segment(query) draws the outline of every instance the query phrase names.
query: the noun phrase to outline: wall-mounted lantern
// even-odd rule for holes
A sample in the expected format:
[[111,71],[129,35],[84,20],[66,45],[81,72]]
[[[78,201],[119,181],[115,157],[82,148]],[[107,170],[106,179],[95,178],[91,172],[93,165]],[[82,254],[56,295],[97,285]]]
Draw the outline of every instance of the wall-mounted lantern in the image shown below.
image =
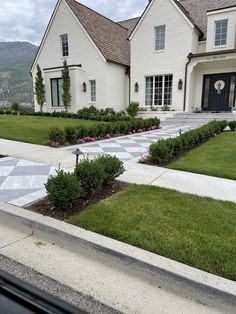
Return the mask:
[[139,84],[136,82],[134,86],[134,90],[135,92],[139,92]]
[[83,92],[86,92],[87,90],[87,86],[85,82],[83,82],[82,86]]
[[178,83],[178,89],[181,90],[183,89],[183,81],[181,78]]

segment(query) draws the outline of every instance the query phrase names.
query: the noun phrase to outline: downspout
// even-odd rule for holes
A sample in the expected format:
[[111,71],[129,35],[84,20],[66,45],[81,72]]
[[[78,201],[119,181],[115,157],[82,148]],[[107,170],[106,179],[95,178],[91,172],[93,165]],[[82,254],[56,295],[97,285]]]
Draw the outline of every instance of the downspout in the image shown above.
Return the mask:
[[193,55],[191,52],[188,56],[188,61],[185,66],[185,75],[184,90],[184,96],[183,111],[187,110],[186,109],[186,101],[187,85],[187,80],[188,76],[187,78],[188,72],[188,66],[190,63]]

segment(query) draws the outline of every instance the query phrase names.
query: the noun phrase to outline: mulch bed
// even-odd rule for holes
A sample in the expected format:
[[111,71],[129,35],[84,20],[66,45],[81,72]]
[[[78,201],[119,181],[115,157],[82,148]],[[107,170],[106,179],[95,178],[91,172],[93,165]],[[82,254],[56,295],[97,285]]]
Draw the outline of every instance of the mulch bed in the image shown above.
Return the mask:
[[56,209],[50,202],[47,197],[25,208],[37,213],[57,219],[62,221],[66,220],[72,216],[78,214],[82,211],[87,207],[102,200],[106,199],[124,189],[129,185],[120,181],[116,181],[104,186],[98,190],[88,199],[84,199],[80,198],[75,201],[72,209],[65,211],[61,211]]

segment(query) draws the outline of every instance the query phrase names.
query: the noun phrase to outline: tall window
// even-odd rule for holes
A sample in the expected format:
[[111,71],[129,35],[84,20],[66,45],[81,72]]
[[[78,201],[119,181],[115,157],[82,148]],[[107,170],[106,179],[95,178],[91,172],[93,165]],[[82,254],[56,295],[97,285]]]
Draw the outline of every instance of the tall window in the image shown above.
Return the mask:
[[166,49],[165,48],[165,42],[166,26],[164,25],[159,26],[155,27],[155,50],[157,51]]
[[92,102],[96,102],[96,80],[90,80],[90,101]]
[[53,107],[56,107],[63,106],[62,97],[63,92],[62,85],[62,80],[61,78],[57,78],[55,79],[51,79],[51,102]]
[[226,45],[227,41],[227,34],[228,24],[228,20],[220,20],[215,22],[215,46],[217,46]]
[[171,106],[172,104],[172,91],[173,79],[173,75],[163,75],[159,76],[150,76],[146,77],[146,86],[145,101],[145,105],[148,106],[165,106],[163,105]]
[[60,36],[61,38],[61,44],[62,52],[62,56],[65,57],[69,55],[69,49],[68,38],[68,34],[64,34]]

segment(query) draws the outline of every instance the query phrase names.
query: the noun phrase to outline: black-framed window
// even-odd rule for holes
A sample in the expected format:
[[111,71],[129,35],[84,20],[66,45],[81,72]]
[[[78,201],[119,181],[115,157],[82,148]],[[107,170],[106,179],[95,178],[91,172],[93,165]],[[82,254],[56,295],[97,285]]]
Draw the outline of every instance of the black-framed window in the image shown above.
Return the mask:
[[226,19],[224,20],[220,20],[215,22],[215,46],[219,46],[226,45],[227,41],[227,36],[228,24],[228,20]]
[[62,56],[65,57],[69,56],[69,47],[68,38],[68,34],[64,34],[60,36],[61,38],[61,44],[62,52]]
[[146,77],[145,100],[145,105],[148,106],[165,106],[163,105],[171,106],[172,104],[172,94],[173,80],[173,76],[171,73],[170,75],[148,76]]
[[51,103],[53,107],[58,107],[63,106],[62,97],[63,92],[62,85],[62,79],[60,78],[54,78],[56,79],[51,79]]

